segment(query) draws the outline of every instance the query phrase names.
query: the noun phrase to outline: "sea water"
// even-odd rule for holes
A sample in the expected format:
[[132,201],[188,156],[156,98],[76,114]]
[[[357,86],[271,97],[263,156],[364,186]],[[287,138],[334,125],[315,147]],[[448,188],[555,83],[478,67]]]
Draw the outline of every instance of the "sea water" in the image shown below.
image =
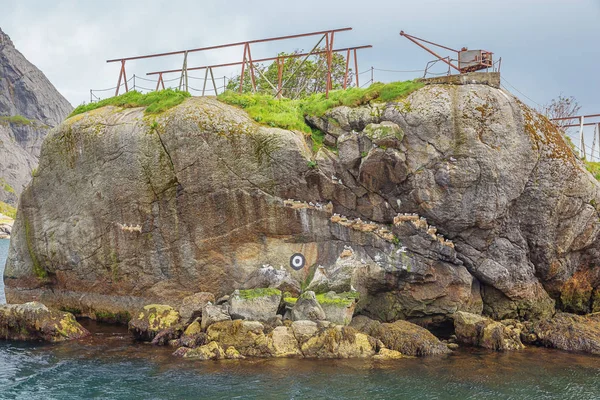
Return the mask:
[[[476,349],[463,348],[447,356],[406,359],[384,362],[369,360],[326,360],[258,359],[214,361],[199,361],[179,359],[172,356],[173,348],[152,346],[133,342],[124,327],[101,325],[84,319],[83,323],[94,335],[80,341],[57,344],[0,342],[0,399],[256,399],[579,399],[600,399],[600,357],[538,348],[502,353]],[[8,249],[8,240],[0,240],[0,277]],[[0,281],[0,299],[3,299],[3,286]]]

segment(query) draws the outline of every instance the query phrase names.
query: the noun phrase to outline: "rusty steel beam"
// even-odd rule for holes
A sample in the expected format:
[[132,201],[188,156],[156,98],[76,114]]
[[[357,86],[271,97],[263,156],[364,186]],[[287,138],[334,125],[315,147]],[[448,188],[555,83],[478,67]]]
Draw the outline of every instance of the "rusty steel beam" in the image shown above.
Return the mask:
[[107,60],[107,63],[125,61],[142,59],[175,55],[194,52],[204,51],[237,46],[274,41],[321,35],[332,32],[340,32],[352,30],[351,26],[346,28],[343,28],[321,31],[299,34],[275,37],[270,38],[239,42],[225,44],[185,50],[169,52],[138,56],[113,59]]
[[[254,63],[257,63],[277,60],[278,58],[283,59],[289,58],[302,57],[309,55],[325,54],[328,52],[324,50],[318,52],[297,54],[293,54],[285,56],[281,56],[265,58],[253,60]],[[202,70],[208,68],[218,68],[223,67],[244,65],[244,61],[240,62],[236,62],[203,66],[187,68],[187,71]],[[335,49],[331,52],[335,53],[347,51],[348,49],[356,51],[361,49],[372,48],[372,45],[364,45],[355,47]],[[154,75],[172,73],[178,73],[182,71],[181,69],[172,69],[174,70],[154,71],[145,74],[148,75]]]
[[[579,127],[582,125],[580,124],[573,124],[569,125],[561,126],[561,128]],[[598,124],[597,122],[594,122],[590,123],[584,123],[583,126],[594,126]]]
[[418,38],[412,36],[407,34],[401,30],[400,35],[405,37],[409,40],[425,50],[434,56],[459,72],[461,72],[460,68],[456,66],[449,61],[447,61],[442,57],[430,49],[418,42],[417,40],[421,40],[424,42],[452,51],[458,52],[459,51],[443,46]]
[[[570,120],[575,119],[580,119],[581,117],[586,118],[595,118],[600,117],[600,114],[592,114],[590,115],[577,116],[569,117],[554,118],[550,120],[553,121]],[[579,125],[580,124],[576,125],[579,126]]]

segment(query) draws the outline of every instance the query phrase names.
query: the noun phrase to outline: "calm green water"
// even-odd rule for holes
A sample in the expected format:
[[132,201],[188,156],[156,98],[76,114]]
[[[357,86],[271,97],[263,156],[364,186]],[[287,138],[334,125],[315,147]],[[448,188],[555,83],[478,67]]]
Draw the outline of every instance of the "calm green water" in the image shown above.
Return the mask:
[[[379,362],[360,360],[344,360],[322,361],[275,359],[269,360],[204,362],[175,359],[170,354],[172,350],[133,343],[123,328],[96,325],[88,321],[82,321],[95,335],[80,342],[49,345],[0,342],[0,399],[196,399],[258,398],[263,399],[564,399],[600,399],[600,357],[588,356],[535,348],[505,354],[476,350],[462,350],[446,357],[401,360],[393,362]],[[7,243],[0,242],[0,272],[8,248]]]

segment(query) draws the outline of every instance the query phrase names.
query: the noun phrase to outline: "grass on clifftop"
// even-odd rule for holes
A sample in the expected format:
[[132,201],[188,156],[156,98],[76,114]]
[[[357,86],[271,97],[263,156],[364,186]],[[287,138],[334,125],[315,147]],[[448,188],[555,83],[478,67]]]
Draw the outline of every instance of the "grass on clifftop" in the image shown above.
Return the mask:
[[95,103],[83,104],[74,109],[69,118],[76,115],[110,105],[126,108],[145,107],[145,112],[149,114],[156,114],[181,104],[186,98],[191,97],[190,93],[171,89],[152,92],[144,94],[134,90],[118,96],[105,99]]
[[425,85],[416,81],[405,81],[385,84],[381,83],[375,83],[367,88],[352,88],[345,90],[331,91],[328,100],[323,93],[315,94],[298,100],[282,99],[278,100],[269,95],[246,93],[242,94],[232,91],[227,91],[216,97],[222,102],[242,108],[257,122],[269,126],[312,133],[304,118],[306,115],[315,116],[322,116],[326,111],[339,106],[347,106],[354,107],[371,102],[385,102],[397,100],[404,98]]
[[587,170],[598,180],[600,180],[600,162],[593,162],[585,161],[585,165]]

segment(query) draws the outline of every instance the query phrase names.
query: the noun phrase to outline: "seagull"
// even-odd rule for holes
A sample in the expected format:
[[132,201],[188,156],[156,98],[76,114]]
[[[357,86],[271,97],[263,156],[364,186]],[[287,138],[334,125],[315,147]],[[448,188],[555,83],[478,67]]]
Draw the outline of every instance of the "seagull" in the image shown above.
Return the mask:
[[456,163],[457,159],[453,157],[450,157],[449,160],[454,163],[455,161]]
[[352,292],[356,292],[356,289],[351,285],[350,284],[350,289]]
[[398,254],[401,253],[406,253],[406,246],[403,246],[399,249],[398,249],[396,253]]
[[360,260],[362,264],[366,264],[366,261],[363,259]]

